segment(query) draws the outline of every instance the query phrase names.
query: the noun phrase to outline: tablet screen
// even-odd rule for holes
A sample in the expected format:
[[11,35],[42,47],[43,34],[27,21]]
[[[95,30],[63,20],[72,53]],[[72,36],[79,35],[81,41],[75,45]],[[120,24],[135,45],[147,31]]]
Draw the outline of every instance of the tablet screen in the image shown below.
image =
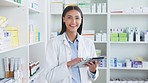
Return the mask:
[[90,62],[99,61],[100,59],[104,59],[104,57],[102,56],[97,57],[89,58],[78,63],[73,66],[74,67],[81,67],[85,65],[86,63]]

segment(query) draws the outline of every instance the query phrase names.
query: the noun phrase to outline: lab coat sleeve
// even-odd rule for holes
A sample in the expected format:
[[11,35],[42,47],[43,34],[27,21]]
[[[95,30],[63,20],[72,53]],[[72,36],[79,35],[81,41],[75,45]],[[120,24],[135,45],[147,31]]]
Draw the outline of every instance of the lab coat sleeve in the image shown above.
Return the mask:
[[[96,68],[96,72],[97,73],[93,74],[88,70],[88,75],[90,76],[91,80],[94,80],[92,81],[96,80],[99,75],[98,67]],[[90,48],[91,46],[90,51],[91,49],[90,53],[91,51],[91,56],[94,57],[98,56],[96,54],[94,43],[89,44],[91,45]]]
[[67,78],[70,74],[70,72],[67,66],[67,63],[66,62],[61,64],[58,64],[58,43],[55,42],[57,41],[52,41],[52,40],[48,43],[46,51],[46,66],[47,64],[46,68],[47,66],[46,71],[46,80],[50,83],[55,83],[61,81],[65,78]]
[[95,81],[97,78],[99,74],[99,73],[98,69],[97,69],[95,74],[94,74],[88,70],[88,73],[91,79],[91,80]]

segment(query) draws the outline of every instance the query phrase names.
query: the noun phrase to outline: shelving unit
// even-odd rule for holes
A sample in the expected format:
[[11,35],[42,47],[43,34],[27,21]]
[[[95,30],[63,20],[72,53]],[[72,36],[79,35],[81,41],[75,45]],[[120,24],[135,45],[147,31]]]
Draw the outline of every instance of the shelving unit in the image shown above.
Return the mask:
[[37,79],[35,78],[40,78],[39,80],[40,82],[38,83],[42,82],[45,83],[45,79],[43,75],[44,69],[45,53],[46,47],[47,35],[46,37],[47,33],[47,19],[46,19],[47,17],[46,10],[47,12],[46,7],[47,2],[46,0],[42,1],[38,0],[38,8],[34,9],[35,8],[28,7],[29,11],[29,25],[32,24],[34,28],[34,31],[37,26],[38,32],[40,33],[39,37],[40,35],[40,39],[38,39],[37,43],[36,41],[29,44],[29,62],[35,61],[39,61],[40,67],[40,68],[34,75],[29,78],[29,83],[33,80]]
[[27,36],[26,32],[27,34],[27,28],[26,30],[27,24],[27,11],[25,7],[27,3],[26,1],[23,1],[23,4],[21,4],[8,0],[1,0],[0,3],[0,16],[4,16],[7,17],[9,22],[8,21],[8,26],[14,26],[18,27],[19,41],[19,45],[16,47],[5,50],[0,51],[0,60],[1,58],[0,67],[0,71],[1,69],[0,74],[1,72],[0,77],[3,78],[5,77],[5,73],[3,63],[3,58],[6,57],[10,58],[13,57],[18,57],[24,60],[22,60],[23,66],[23,72],[24,70],[23,75],[26,83],[27,83],[28,79],[28,66],[30,66],[26,63],[28,63],[28,57],[29,59],[27,52],[28,54],[27,47]]
[[[137,57],[143,57],[143,58],[146,62],[148,58],[147,55],[148,53],[146,52],[147,46],[147,41],[145,42],[146,41],[134,42],[136,41],[130,42],[113,42],[111,41],[109,46],[110,55],[108,56],[112,57],[116,57],[120,59],[123,58],[121,59],[129,58],[133,59]],[[110,16],[110,27],[113,28],[117,28],[133,27],[137,27],[141,30],[148,30],[146,20],[148,18],[147,13],[140,12],[137,12],[133,13],[111,13]],[[146,68],[123,68],[125,67],[120,68],[116,67],[110,67],[110,78],[114,78],[127,79],[125,78],[133,79],[137,78],[142,79],[144,79],[148,77],[148,73],[147,75],[148,69]],[[131,0],[119,1],[119,3],[119,4],[115,4],[113,3],[118,2],[117,0],[111,0],[110,3],[109,7],[110,9],[115,8],[119,8],[123,9],[132,7],[136,8],[141,7],[148,7],[147,1],[146,0],[140,1],[139,0],[135,1]],[[122,5],[120,4],[122,3],[128,3],[126,4]],[[116,74],[118,73],[119,75]]]
[[[0,16],[4,16],[8,18],[8,26],[17,27],[18,27],[19,44],[17,47],[9,48],[5,49],[0,51],[0,60],[1,58],[0,67],[0,78],[4,78],[5,77],[5,73],[3,64],[3,58],[7,57],[9,58],[13,57],[20,58],[22,59],[23,69],[22,68],[23,73],[24,83],[29,83],[33,80],[37,78],[43,78],[39,81],[45,83],[45,80],[43,76],[44,68],[44,61],[45,61],[43,57],[45,57],[45,52],[47,40],[47,9],[46,11],[47,6],[47,2],[46,0],[42,1],[38,0],[39,2],[39,7],[40,8],[36,9],[29,7],[29,1],[31,0],[22,0],[22,3],[20,4],[11,0],[0,0]],[[29,44],[29,27],[30,21],[35,24],[38,28],[39,33],[40,31],[40,41]],[[38,72],[32,77],[30,78],[29,66],[29,62],[31,62],[32,61],[39,61],[40,63],[40,68]]]
[[[140,31],[141,30],[148,30],[148,19],[148,12],[139,12],[135,10],[134,14],[132,11],[132,13],[126,10],[128,10],[131,8],[133,8],[148,7],[148,1],[146,0],[104,0],[91,0],[91,3],[107,3],[107,12],[105,13],[90,13],[82,12],[84,13],[84,17],[83,30],[87,29],[88,30],[95,30],[95,34],[96,33],[100,32],[100,30],[106,33],[107,33],[107,41],[94,41],[94,42],[96,49],[101,49],[101,51],[102,55],[106,55],[107,59],[107,66],[102,68],[99,68],[100,72],[100,75],[96,81],[92,83],[99,83],[97,82],[104,83],[110,83],[110,79],[115,78],[123,79],[126,78],[133,79],[137,78],[140,79],[144,79],[148,77],[148,69],[146,68],[127,68],[121,67],[123,68],[117,67],[113,67],[109,66],[111,65],[110,61],[112,57],[115,57],[120,59],[124,59],[129,58],[133,59],[137,57],[143,57],[144,60],[148,61],[148,56],[147,58],[148,52],[147,53],[148,45],[147,47],[148,42],[146,41],[131,41],[123,42],[119,41],[115,42],[114,41],[110,41],[110,33],[111,35],[110,29],[119,29],[129,27],[138,27]],[[50,5],[51,4],[48,4],[48,22],[50,23],[48,26],[48,40],[50,37],[50,33],[53,32],[59,32],[61,28],[61,14],[59,13],[55,13],[55,14],[50,11],[52,9]],[[125,12],[121,13],[111,13],[112,10],[122,10]],[[63,1],[61,4],[65,4],[64,3],[65,0],[63,0]],[[48,3],[52,3],[50,1],[50,0],[48,0]],[[62,1],[62,0],[56,0],[58,1]]]
[[[119,28],[134,27],[138,27],[140,31],[141,30],[148,30],[147,25],[148,27],[148,23],[146,22],[148,18],[148,13],[138,12],[137,11],[136,8],[143,7],[148,7],[147,1],[145,0],[140,1],[140,0],[135,1],[131,0],[126,0],[122,1],[116,0],[109,0],[109,9],[128,9],[132,7],[136,9],[133,11],[136,11],[135,13],[128,12],[126,13],[110,13],[109,24],[110,24],[110,28]],[[146,51],[147,48],[148,50],[147,41],[141,41],[137,42],[133,41],[129,42],[114,42],[110,41],[109,44],[109,60],[112,57],[116,57],[121,60],[122,59],[130,58],[131,59],[135,59],[137,57],[144,57],[142,58],[146,61],[148,61],[148,56],[147,58],[148,53]],[[137,79],[135,78],[142,79],[146,79],[148,76],[148,69],[146,68],[137,68],[115,67],[110,67],[110,80],[111,78],[128,79],[126,78],[133,79]],[[117,3],[119,4],[114,4]],[[127,4],[122,4],[125,3]]]

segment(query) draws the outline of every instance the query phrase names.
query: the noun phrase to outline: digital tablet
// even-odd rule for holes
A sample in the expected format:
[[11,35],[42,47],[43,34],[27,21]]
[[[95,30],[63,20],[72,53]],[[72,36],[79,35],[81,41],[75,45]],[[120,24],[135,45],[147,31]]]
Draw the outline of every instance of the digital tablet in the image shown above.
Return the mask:
[[91,62],[98,61],[102,59],[104,59],[104,57],[102,56],[97,57],[89,58],[78,63],[71,67],[83,67],[86,63]]

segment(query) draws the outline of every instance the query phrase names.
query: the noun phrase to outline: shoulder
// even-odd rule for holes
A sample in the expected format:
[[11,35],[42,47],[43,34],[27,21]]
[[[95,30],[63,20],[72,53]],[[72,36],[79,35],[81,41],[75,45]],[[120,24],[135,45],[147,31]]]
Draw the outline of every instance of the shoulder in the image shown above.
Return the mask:
[[59,44],[62,40],[62,35],[60,35],[56,37],[51,39],[48,41],[48,45],[52,45],[50,44],[54,45],[58,45],[58,42]]

